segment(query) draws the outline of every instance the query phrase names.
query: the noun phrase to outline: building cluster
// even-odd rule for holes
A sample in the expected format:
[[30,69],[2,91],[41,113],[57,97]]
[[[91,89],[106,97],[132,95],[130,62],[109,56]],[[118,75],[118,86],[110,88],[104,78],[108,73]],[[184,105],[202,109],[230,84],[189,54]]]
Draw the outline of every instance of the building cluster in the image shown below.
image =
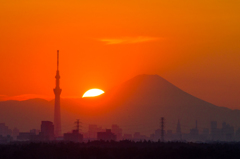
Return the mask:
[[0,123],[0,143],[7,143],[13,141],[19,141],[24,142],[28,141],[33,142],[40,142],[59,141],[57,140],[63,141],[82,142],[83,140],[83,135],[79,133],[79,130],[74,130],[70,133],[66,133],[62,136],[56,136],[55,134],[53,122],[49,121],[42,121],[41,124],[41,130],[33,129],[28,132],[18,132],[20,131],[16,128],[15,128],[12,130],[8,128],[5,124],[6,123]]
[[[186,141],[201,142],[220,141],[227,142],[236,141],[240,141],[240,128],[237,129],[237,131],[234,131],[234,127],[230,125],[225,122],[222,123],[222,128],[218,128],[217,121],[212,121],[210,124],[210,129],[208,128],[204,128],[200,130],[198,127],[197,121],[196,120],[196,125],[195,127],[190,129],[189,133],[183,133],[181,130],[181,126],[179,121],[177,125],[176,131],[174,134],[172,130],[170,130],[164,131],[164,137],[165,141]],[[159,129],[155,131],[155,133],[150,136],[150,140],[154,140],[155,141],[159,139],[160,139],[161,134],[161,130]]]
[[35,129],[33,129],[28,132],[20,132],[18,136],[17,135],[17,140],[20,141],[49,141],[54,140],[54,126],[52,122],[48,121],[42,121],[41,124],[41,129],[40,131]]
[[164,140],[165,141],[186,141],[199,142],[222,141],[240,141],[240,127],[234,132],[234,127],[230,125],[223,121],[221,128],[219,128],[216,121],[212,121],[210,124],[210,128],[204,128],[200,130],[196,120],[196,126],[190,129],[189,133],[183,133],[181,129],[181,125],[179,121],[174,132],[172,130],[162,131],[162,129],[157,129],[154,133],[149,136],[143,135],[139,132],[136,132],[132,134],[124,134],[123,129],[116,125],[112,125],[111,129],[104,129],[95,125],[89,125],[87,132],[81,133],[79,131],[79,124],[77,129],[71,132],[65,133],[61,136],[56,136],[55,134],[53,122],[49,121],[41,121],[41,130],[33,129],[28,132],[20,132],[16,127],[12,130],[7,127],[4,123],[0,123],[0,143],[7,143],[13,141],[20,141],[43,142],[56,141],[79,142],[84,142],[98,140],[102,140],[109,141],[113,140],[115,141],[126,140],[139,141],[143,140],[160,141]]
[[118,141],[122,139],[122,129],[117,125],[112,125],[111,129],[104,129],[101,127],[96,126],[98,125],[89,125],[88,130],[87,132],[83,133],[84,139],[88,141],[97,140],[97,139],[102,140],[118,140]]

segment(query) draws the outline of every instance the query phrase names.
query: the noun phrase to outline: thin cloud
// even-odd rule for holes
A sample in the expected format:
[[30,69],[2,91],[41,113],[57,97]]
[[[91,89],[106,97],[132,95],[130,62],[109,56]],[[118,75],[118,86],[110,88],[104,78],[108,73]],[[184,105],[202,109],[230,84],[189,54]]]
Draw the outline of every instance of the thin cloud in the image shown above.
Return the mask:
[[5,95],[0,95],[0,101],[4,101],[7,96]]
[[[32,99],[38,98],[47,100],[49,101],[54,99],[54,97],[53,96],[49,96],[34,94],[24,94],[20,95],[14,96],[0,95],[0,101],[6,101],[11,100],[22,101]],[[82,97],[80,96],[64,96],[60,98],[67,99],[78,99]]]
[[126,44],[139,43],[153,41],[159,40],[164,38],[148,37],[138,36],[140,37],[132,37],[116,38],[110,38],[100,39],[100,41],[104,42],[109,45],[114,44]]
[[52,99],[48,97],[43,95],[31,94],[22,94],[24,95],[12,96],[0,95],[0,101],[14,100],[21,101],[31,99],[38,98],[47,99],[45,100],[49,100]]

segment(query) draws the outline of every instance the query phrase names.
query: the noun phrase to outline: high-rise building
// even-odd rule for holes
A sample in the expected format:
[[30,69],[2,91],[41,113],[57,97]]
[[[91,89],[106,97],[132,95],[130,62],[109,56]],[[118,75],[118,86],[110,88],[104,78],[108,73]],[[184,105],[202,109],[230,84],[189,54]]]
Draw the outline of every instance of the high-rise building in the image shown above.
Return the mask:
[[236,141],[240,141],[240,129],[239,127],[236,131],[236,135],[235,139]]
[[91,139],[89,140],[93,139],[97,139],[97,133],[99,132],[103,132],[106,130],[101,128],[103,127],[99,127],[96,125],[89,125],[88,134],[88,139]]
[[111,140],[115,141],[117,138],[117,137],[113,132],[112,134],[111,129],[106,129],[106,132],[97,132],[97,138],[98,140],[111,141]]
[[82,142],[83,140],[83,135],[78,132],[80,131],[76,130],[73,130],[72,133],[64,133],[64,141],[78,142]]
[[12,132],[12,135],[13,139],[17,139],[17,137],[19,134],[19,130],[20,129],[14,128]]
[[54,123],[55,131],[54,133],[56,137],[62,136],[61,135],[61,121],[60,104],[60,96],[62,89],[60,89],[60,82],[59,65],[59,50],[57,50],[57,70],[55,78],[56,78],[56,86],[54,90],[55,97],[55,101],[54,116]]
[[43,140],[53,140],[54,138],[54,126],[52,122],[50,121],[42,121],[41,126],[41,132],[40,134]]
[[0,135],[4,136],[4,137],[8,135],[11,135],[12,134],[12,130],[8,128],[9,127],[4,124],[6,123],[0,123]]
[[113,133],[117,136],[117,140],[120,141],[122,138],[122,129],[117,125],[112,125],[112,133]]
[[196,119],[196,127],[191,129],[190,128],[190,132],[189,136],[191,141],[198,141],[199,139],[199,131],[197,121]]
[[218,132],[217,125],[217,121],[211,121],[211,134],[212,140],[217,140]]
[[177,134],[176,138],[177,136],[177,140],[182,140],[182,136],[181,127],[179,119],[178,121],[176,131],[176,136]]
[[221,136],[221,140],[224,141],[233,141],[234,137],[234,127],[230,125],[225,122],[222,123]]

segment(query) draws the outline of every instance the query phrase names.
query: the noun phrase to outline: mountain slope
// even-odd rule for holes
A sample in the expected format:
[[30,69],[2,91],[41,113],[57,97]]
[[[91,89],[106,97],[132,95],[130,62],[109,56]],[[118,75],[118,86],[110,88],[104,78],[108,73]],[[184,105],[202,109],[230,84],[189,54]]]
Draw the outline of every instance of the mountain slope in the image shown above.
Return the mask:
[[[199,120],[198,121],[200,128],[210,128],[210,122],[214,120],[219,121],[219,127],[223,120],[237,127],[239,126],[239,110],[233,110],[223,107],[219,107],[195,97],[181,90],[164,79],[157,75],[139,75],[123,84],[118,93],[117,92],[113,101],[124,100],[118,108],[114,115],[116,119],[124,116],[124,124],[131,122],[135,125],[138,123],[150,123],[157,128],[159,127],[159,123],[160,117],[165,117],[166,121],[166,128],[174,130],[176,129],[177,122],[178,118],[184,126],[185,125],[182,129],[186,131],[191,128],[195,127],[195,120]],[[131,90],[131,92],[127,91]],[[123,93],[127,92],[127,94]]]

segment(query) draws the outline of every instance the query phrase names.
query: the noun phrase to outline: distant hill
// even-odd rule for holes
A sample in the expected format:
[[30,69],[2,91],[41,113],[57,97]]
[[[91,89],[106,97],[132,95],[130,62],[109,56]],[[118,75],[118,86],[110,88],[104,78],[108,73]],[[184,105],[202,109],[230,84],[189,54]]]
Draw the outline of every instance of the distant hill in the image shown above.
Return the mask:
[[[240,127],[240,110],[233,110],[223,107],[219,107],[195,97],[181,90],[158,75],[139,75],[125,82],[119,86],[107,92],[103,95],[95,98],[71,99],[61,99],[62,125],[63,132],[69,131],[74,127],[73,123],[76,119],[80,119],[83,123],[83,130],[87,129],[88,124],[96,124],[110,128],[111,124],[117,124],[124,129],[124,133],[132,133],[136,131],[139,131],[148,135],[154,132],[155,129],[159,128],[159,123],[160,117],[165,117],[166,123],[166,129],[171,129],[175,131],[178,118],[182,125],[182,130],[187,131],[195,126],[195,120],[198,120],[199,129],[210,127],[210,121],[218,121],[218,127],[224,121],[236,127]],[[17,127],[21,130],[26,131],[32,128],[36,128],[40,129],[40,122],[43,120],[48,120],[53,121],[53,114],[54,102],[40,99],[30,99],[32,100],[20,101],[8,101],[0,102],[0,122],[5,122],[10,128]]]

